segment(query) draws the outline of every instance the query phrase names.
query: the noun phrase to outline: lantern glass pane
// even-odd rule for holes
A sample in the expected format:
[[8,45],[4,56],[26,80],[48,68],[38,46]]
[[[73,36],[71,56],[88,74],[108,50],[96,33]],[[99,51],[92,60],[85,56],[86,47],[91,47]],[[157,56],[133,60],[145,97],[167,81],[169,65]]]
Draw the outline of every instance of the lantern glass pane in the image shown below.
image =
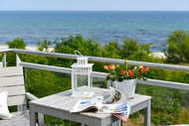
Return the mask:
[[77,74],[77,87],[86,86],[88,86],[88,75],[79,74],[78,76]]

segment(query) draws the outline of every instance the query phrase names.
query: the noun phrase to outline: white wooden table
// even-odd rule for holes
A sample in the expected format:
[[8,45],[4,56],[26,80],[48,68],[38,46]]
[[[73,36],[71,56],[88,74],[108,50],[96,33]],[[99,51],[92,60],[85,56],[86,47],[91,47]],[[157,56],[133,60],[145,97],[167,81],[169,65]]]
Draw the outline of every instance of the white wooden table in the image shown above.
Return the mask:
[[[110,114],[90,113],[70,113],[69,110],[73,108],[74,103],[78,100],[78,98],[74,98],[70,96],[71,92],[71,90],[55,94],[36,100],[30,102],[30,126],[35,126],[36,118],[35,114],[40,113],[44,114],[45,115],[49,115],[63,119],[68,120],[69,120],[80,123],[84,126],[84,125],[91,126],[112,126],[113,123],[115,125],[118,120]],[[151,126],[151,97],[149,96],[140,95],[136,94],[134,98],[129,100],[128,102],[131,106],[131,114],[132,114],[139,111],[143,109],[145,110],[145,126]],[[96,92],[97,91],[100,92],[105,90],[106,89],[94,88]]]

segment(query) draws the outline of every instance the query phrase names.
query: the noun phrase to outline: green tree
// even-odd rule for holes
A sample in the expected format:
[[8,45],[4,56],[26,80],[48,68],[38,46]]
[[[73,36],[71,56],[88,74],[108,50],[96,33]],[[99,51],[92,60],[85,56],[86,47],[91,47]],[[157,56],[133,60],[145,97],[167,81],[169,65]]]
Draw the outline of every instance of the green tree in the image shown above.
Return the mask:
[[[24,40],[20,38],[16,38],[15,40],[7,42],[9,48],[10,48],[25,49],[26,45]],[[10,52],[8,53],[7,54],[7,65],[10,66],[15,66],[15,63],[16,57],[15,53],[11,52]]]
[[9,48],[14,48],[21,49],[25,49],[26,45],[24,40],[20,38],[16,38],[15,40],[7,42]]
[[121,57],[120,53],[121,55],[120,49],[120,45],[115,41],[111,41],[105,45],[103,51],[103,56],[106,57],[116,58],[120,58]]
[[55,50],[56,52],[69,53],[74,54],[75,52],[75,50],[79,50],[83,55],[96,56],[101,56],[102,52],[101,50],[101,46],[97,41],[89,39],[85,39],[84,37],[80,35],[75,35],[77,36],[71,36],[67,38],[61,38],[59,42],[57,44],[56,42]]
[[49,48],[52,44],[52,42],[48,40],[42,40],[44,41],[40,41],[38,44],[38,50],[42,51],[46,51],[47,52]]
[[[80,51],[82,55],[91,56],[102,56],[102,48],[100,44],[97,41],[89,39],[85,39],[84,37],[80,35],[75,35],[77,36],[71,36],[67,38],[61,38],[57,44],[56,42],[55,48],[55,52],[65,53],[74,54],[75,54],[75,50],[76,50]],[[74,62],[70,60],[69,61],[64,59],[59,59],[55,61],[52,62],[56,62],[57,65],[63,65],[69,67]],[[94,67],[95,70],[102,70],[103,68],[102,64],[98,63],[96,63]]]
[[167,57],[167,61],[170,63],[174,63],[189,62],[189,34],[187,32],[183,31],[176,31],[172,33],[168,38],[167,42],[168,46],[165,50],[165,53]]
[[138,42],[139,41],[128,37],[124,37],[126,38],[123,41],[123,43],[121,51],[122,58],[125,58],[135,60],[142,60],[142,61],[147,59],[148,58],[150,53],[151,53],[151,48],[150,48],[152,44],[141,44]]

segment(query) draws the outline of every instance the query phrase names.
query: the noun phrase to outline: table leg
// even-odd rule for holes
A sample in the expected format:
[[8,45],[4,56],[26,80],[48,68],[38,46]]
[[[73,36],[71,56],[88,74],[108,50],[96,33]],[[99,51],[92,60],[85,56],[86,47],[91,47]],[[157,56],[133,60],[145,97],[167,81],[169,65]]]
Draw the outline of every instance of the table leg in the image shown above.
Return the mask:
[[147,107],[146,109],[145,107],[145,120],[144,125],[147,126],[151,126],[151,101],[150,99]]
[[38,113],[38,120],[39,126],[45,126],[44,117],[45,116],[41,113]]
[[122,121],[120,120],[116,120],[118,121],[113,122],[111,126],[122,126]]
[[30,126],[36,126],[36,123],[35,112],[31,112],[30,110]]

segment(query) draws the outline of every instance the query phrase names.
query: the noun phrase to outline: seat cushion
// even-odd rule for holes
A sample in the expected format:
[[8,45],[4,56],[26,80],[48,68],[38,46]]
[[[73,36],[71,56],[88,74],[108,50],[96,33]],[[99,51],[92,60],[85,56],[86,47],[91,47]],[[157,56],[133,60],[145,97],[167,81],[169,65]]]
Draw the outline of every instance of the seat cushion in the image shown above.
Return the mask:
[[25,112],[20,112],[12,113],[13,117],[11,119],[7,120],[0,120],[0,126],[29,126],[29,112],[27,111]]

